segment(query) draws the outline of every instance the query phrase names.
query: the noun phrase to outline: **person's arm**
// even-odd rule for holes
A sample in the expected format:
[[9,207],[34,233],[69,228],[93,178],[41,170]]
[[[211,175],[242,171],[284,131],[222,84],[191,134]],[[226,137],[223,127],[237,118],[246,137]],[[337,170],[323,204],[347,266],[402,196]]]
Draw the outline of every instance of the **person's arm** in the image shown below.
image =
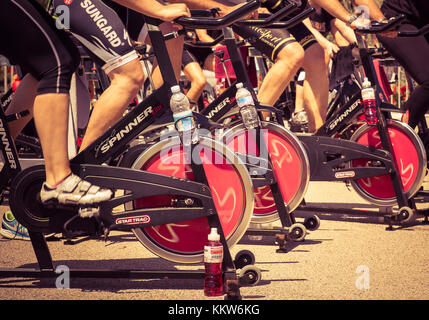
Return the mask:
[[303,23],[313,35],[318,43],[327,51],[328,55],[332,58],[334,54],[335,53],[339,51],[339,49],[337,45],[331,42],[325,37],[316,29],[312,26],[311,20],[307,17],[303,22]]
[[356,5],[366,6],[369,10],[369,14],[371,19],[373,20],[382,21],[380,20],[385,20],[386,18],[381,11],[377,4],[374,0],[353,0],[353,3]]
[[201,42],[211,42],[215,40],[209,35],[208,36],[207,30],[203,29],[196,29],[195,32],[197,34],[198,38]]
[[235,10],[246,3],[245,0],[244,2],[237,5],[232,6],[226,5],[223,1],[209,0],[169,0],[170,2],[175,3],[184,3],[191,9],[199,9],[208,10],[214,8],[220,8],[219,15],[223,16]]
[[[204,42],[213,42],[215,39],[209,35],[205,29],[196,29],[195,32],[197,36],[199,41]],[[212,47],[215,48],[219,46],[221,46],[221,44],[217,44]]]
[[170,22],[182,16],[190,16],[189,8],[185,4],[181,3],[171,4],[163,4],[155,0],[113,0],[114,2],[151,17]]
[[[357,41],[356,36],[354,30],[349,27],[342,21],[338,19],[335,19],[331,20],[331,31],[338,45],[342,46],[346,46],[351,43],[356,43]],[[342,43],[345,41],[349,43],[346,44]],[[338,42],[341,41],[341,44]]]
[[[335,17],[347,23],[349,22],[353,15],[348,11],[344,7],[338,0],[314,0],[312,1],[319,5]],[[353,0],[353,4],[367,6],[369,10],[369,14],[371,19],[378,20],[384,20],[385,18],[378,6],[373,0]],[[353,28],[357,27],[355,20],[350,26]]]

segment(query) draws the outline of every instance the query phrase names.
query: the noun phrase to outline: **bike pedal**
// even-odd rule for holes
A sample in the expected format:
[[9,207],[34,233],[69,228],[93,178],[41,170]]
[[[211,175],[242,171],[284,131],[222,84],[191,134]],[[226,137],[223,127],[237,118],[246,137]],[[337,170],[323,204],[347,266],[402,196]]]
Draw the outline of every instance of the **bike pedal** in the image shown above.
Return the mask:
[[79,216],[82,218],[91,218],[99,214],[99,207],[80,207],[78,211]]

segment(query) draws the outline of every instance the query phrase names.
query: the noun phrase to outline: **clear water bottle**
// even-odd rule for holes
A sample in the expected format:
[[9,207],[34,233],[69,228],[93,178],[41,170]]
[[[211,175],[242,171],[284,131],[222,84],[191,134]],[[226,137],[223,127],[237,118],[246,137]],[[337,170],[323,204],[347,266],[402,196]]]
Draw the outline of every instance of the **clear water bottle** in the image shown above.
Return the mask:
[[220,236],[217,231],[217,228],[211,228],[211,232],[208,236],[208,240],[204,247],[204,263],[205,267],[204,290],[204,294],[207,296],[218,296],[223,295],[222,263],[223,261],[223,247],[220,241]]
[[243,87],[243,83],[237,83],[236,88],[238,89],[236,95],[236,99],[244,125],[248,130],[253,129],[259,127],[260,125],[259,117],[256,109],[252,95],[247,89]]
[[175,122],[175,126],[182,138],[182,142],[186,147],[192,143],[192,136],[195,136],[194,131],[195,126],[193,117],[192,112],[188,98],[180,91],[180,86],[176,85],[171,88],[172,94],[170,101],[170,107],[173,113],[173,118]]
[[374,88],[371,86],[371,82],[366,78],[364,78],[364,81],[362,85],[362,92],[361,90],[362,98],[362,103],[364,107],[364,113],[367,124],[372,125],[376,124],[377,122],[377,114],[376,107],[375,92]]

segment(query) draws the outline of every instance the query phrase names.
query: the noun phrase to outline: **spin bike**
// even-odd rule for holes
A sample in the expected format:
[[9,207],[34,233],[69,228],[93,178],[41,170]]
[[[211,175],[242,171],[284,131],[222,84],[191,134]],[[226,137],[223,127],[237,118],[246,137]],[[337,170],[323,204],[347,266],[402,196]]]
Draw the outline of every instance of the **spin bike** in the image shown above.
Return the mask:
[[[235,99],[237,88],[233,84],[198,114],[194,113],[196,117],[205,117],[210,123],[214,124],[208,135],[216,135],[217,139],[231,147],[239,158],[245,163],[251,176],[255,194],[264,195],[268,192],[273,198],[271,206],[276,210],[269,219],[274,222],[280,218],[283,227],[266,230],[249,228],[245,234],[274,235],[279,246],[278,252],[286,252],[285,244],[288,240],[299,241],[303,240],[307,232],[306,226],[300,223],[296,223],[294,216],[289,213],[300,204],[308,183],[309,169],[305,151],[297,138],[282,126],[267,122],[261,122],[261,127],[251,130],[247,130],[241,120]],[[124,158],[121,165],[147,170],[143,164],[147,162],[153,149],[150,145],[152,140],[146,138],[154,132],[158,132],[157,141],[162,134],[168,135],[172,133],[167,130],[161,134],[161,129],[166,127],[171,121],[171,114],[149,128],[150,132],[143,132],[141,142],[131,148]],[[231,28],[223,28],[223,36],[218,37],[214,42],[191,44],[201,46],[212,46],[222,41],[226,45],[237,76],[237,82],[242,82],[252,93],[253,90],[239,52],[234,34]],[[306,10],[283,22],[274,21],[299,10],[294,3],[278,12],[263,19],[236,22],[235,24],[265,26],[283,28],[292,26],[299,22],[310,14],[313,10]],[[263,111],[278,112],[273,107],[260,105],[254,95],[254,100],[258,110]],[[237,120],[229,127],[224,125],[222,121],[234,115]],[[290,164],[290,154],[305,160]],[[256,215],[254,209],[252,220],[262,224],[261,218]],[[307,223],[310,229],[314,225],[313,231],[317,228],[315,224]],[[286,176],[280,173],[280,170],[290,173]],[[254,260],[250,253],[245,259]],[[168,168],[161,168],[158,170],[171,170]],[[255,201],[255,207],[260,202]]]
[[[421,141],[411,128],[401,122],[391,119],[390,112],[398,112],[396,107],[386,103],[380,86],[378,82],[371,55],[361,36],[357,34],[360,63],[363,69],[361,74],[366,76],[376,89],[377,115],[377,125],[361,124],[348,140],[340,138],[357,116],[362,114],[361,97],[360,90],[350,97],[344,105],[336,110],[319,130],[314,135],[298,134],[300,141],[305,145],[310,161],[311,181],[340,181],[349,182],[357,193],[367,201],[379,207],[388,207],[399,206],[397,212],[390,212],[384,215],[384,220],[388,225],[387,230],[392,230],[392,224],[406,225],[414,221],[416,209],[412,198],[421,187],[426,171],[426,155]],[[373,211],[321,208],[308,206],[304,203],[296,209],[299,211],[336,213],[362,215],[375,215]],[[393,29],[402,22],[403,17],[391,18],[387,23],[373,23],[370,28],[358,31],[362,33],[378,33]]]
[[[45,174],[43,166],[33,166],[17,173],[12,181],[9,199],[10,207],[19,223],[28,229],[34,251],[39,265],[39,269],[0,269],[0,277],[57,278],[52,258],[43,233],[62,232],[66,234],[82,228],[107,237],[111,230],[132,231],[147,249],[162,258],[178,263],[199,263],[203,261],[203,248],[211,227],[218,229],[224,249],[224,258],[222,267],[226,299],[240,299],[240,284],[254,285],[260,278],[259,268],[249,265],[238,276],[229,249],[241,239],[250,221],[253,208],[252,182],[245,166],[232,150],[209,137],[201,136],[190,144],[182,144],[182,135],[154,144],[149,159],[145,165],[146,171],[102,165],[122,155],[127,144],[169,109],[170,88],[177,84],[162,34],[158,27],[161,21],[146,16],[151,41],[160,66],[164,84],[128,113],[86,149],[73,158],[70,163],[72,171],[82,178],[100,186],[115,190],[115,197],[95,207],[80,208],[63,206],[56,208],[43,207],[37,199]],[[116,270],[70,269],[70,278],[132,278],[141,279],[184,278],[203,279],[204,271]],[[194,17],[177,19],[176,23],[187,26],[191,24],[196,28],[221,28],[232,24],[259,7],[259,2],[251,1],[225,17],[215,19]],[[156,173],[157,169],[164,166],[172,167],[169,175]],[[155,206],[156,198],[167,200]],[[113,212],[117,206],[123,206],[125,210]],[[82,214],[93,215],[93,218],[80,218]],[[138,202],[150,205],[143,207],[139,206]],[[230,182],[226,186],[224,180]],[[8,144],[13,145],[9,138]]]

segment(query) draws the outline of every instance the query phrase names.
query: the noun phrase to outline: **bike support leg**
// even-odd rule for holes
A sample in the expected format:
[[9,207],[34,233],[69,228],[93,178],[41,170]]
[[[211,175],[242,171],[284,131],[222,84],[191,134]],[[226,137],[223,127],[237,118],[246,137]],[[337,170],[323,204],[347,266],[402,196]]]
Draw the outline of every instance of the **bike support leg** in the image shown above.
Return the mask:
[[[284,202],[279,185],[277,181],[270,185],[270,188],[275,202],[279,217],[283,227],[289,227],[295,222],[295,218],[293,214],[288,209]],[[263,136],[261,132],[261,128],[256,128],[256,138],[258,150],[260,150],[260,154],[267,156],[268,163],[272,163],[268,150],[268,147]]]
[[[240,300],[241,296],[239,286],[239,281],[236,272],[236,268],[227,243],[223,230],[219,216],[217,213],[215,205],[213,201],[211,201],[212,208],[208,208],[213,212],[207,217],[210,228],[217,228],[218,232],[220,236],[220,242],[222,243],[224,250],[222,267],[223,271],[224,293],[226,293],[226,300]],[[199,164],[196,164],[193,160],[191,163],[191,167],[196,181],[205,184],[209,188],[208,181],[201,161],[199,157]],[[196,152],[195,147],[197,146],[191,145],[191,156]],[[193,159],[189,159],[190,161]]]
[[[377,127],[380,137],[381,142],[384,150],[388,151],[390,155],[391,162],[388,168],[392,182],[393,187],[395,192],[399,208],[406,207],[411,207],[404,189],[401,178],[399,168],[397,164],[396,159],[389,134],[387,125],[384,117],[378,107],[378,118]],[[385,217],[386,221],[389,225],[385,230],[393,230],[392,223],[399,218],[394,215],[389,215]]]

